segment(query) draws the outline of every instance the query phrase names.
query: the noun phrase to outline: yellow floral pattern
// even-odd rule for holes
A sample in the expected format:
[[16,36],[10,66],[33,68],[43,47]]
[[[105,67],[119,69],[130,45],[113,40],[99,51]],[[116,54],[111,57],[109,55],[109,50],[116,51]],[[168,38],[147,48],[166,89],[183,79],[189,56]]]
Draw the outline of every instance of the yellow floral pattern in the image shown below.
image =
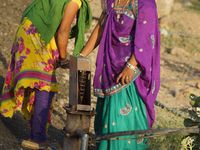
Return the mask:
[[54,36],[47,46],[40,37],[40,35],[35,27],[32,23],[28,18],[24,18],[23,22],[20,25],[17,32],[14,43],[11,50],[11,61],[7,73],[5,81],[2,95],[0,97],[0,112],[3,116],[8,117],[12,117],[15,111],[20,111],[29,120],[33,109],[34,99],[35,94],[33,89],[38,88],[36,89],[55,92],[59,91],[58,90],[58,86],[56,81],[55,72],[55,64],[59,56],[58,50],[56,44]]

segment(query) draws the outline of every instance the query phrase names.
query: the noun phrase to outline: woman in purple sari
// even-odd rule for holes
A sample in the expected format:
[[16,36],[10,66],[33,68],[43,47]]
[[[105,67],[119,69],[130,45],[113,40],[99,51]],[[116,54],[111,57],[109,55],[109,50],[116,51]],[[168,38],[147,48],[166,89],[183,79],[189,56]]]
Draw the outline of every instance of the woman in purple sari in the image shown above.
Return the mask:
[[[158,26],[157,10],[155,0],[106,0],[102,2],[104,9],[99,21],[86,45],[80,54],[80,56],[86,57],[99,43],[99,48],[97,57],[96,68],[94,79],[94,94],[98,97],[95,120],[95,131],[97,135],[105,134],[113,132],[136,130],[143,130],[151,128],[155,119],[154,104],[159,90],[160,82],[160,38]],[[127,136],[120,140],[114,140],[102,141],[97,144],[98,149],[103,150],[130,150],[147,149],[146,139],[140,140],[136,140],[138,136]]]

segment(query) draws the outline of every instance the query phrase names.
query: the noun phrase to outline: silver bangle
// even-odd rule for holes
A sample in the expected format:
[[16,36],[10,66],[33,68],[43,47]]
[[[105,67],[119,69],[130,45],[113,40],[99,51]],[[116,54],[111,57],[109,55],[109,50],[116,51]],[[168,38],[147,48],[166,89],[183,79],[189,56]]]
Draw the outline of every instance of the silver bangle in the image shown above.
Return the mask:
[[135,72],[135,71],[137,67],[135,66],[134,66],[128,62],[127,61],[126,66]]
[[83,57],[87,57],[85,56],[81,53],[79,53],[79,56]]

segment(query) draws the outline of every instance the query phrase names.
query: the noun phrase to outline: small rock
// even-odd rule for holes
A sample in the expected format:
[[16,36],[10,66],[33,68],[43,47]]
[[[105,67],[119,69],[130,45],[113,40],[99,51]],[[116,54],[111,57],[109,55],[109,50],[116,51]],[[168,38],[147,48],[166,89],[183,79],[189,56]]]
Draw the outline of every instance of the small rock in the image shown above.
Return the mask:
[[167,29],[163,28],[161,28],[160,31],[161,35],[162,35],[166,37],[170,35],[169,31]]
[[185,51],[185,49],[177,47],[176,47],[172,49],[171,48],[170,54],[175,55],[181,55],[188,56],[189,54],[189,53]]
[[196,83],[195,86],[197,89],[200,89],[200,81]]
[[164,60],[160,60],[160,65],[164,65],[165,63],[165,61]]
[[179,89],[175,88],[176,89],[172,89],[170,92],[170,94],[174,97],[176,97],[179,92]]

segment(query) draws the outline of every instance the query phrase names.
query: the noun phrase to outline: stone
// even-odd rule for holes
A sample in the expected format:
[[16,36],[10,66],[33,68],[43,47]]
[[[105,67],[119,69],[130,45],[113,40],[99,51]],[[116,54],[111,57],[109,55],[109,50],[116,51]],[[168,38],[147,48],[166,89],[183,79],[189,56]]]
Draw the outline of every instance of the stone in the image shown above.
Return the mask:
[[173,55],[181,55],[188,56],[189,54],[189,53],[185,51],[185,49],[177,47],[175,47],[172,49],[171,50],[169,53]]
[[160,65],[165,65],[165,61],[161,59],[160,61]]
[[200,89],[200,81],[196,83],[195,86],[197,89]]
[[172,10],[174,2],[174,0],[156,0],[158,10],[158,14],[159,18],[163,18],[162,17],[170,14]]
[[175,89],[170,90],[170,94],[174,97],[175,97],[179,94],[180,90],[177,88],[173,88]]
[[161,35],[163,35],[165,37],[169,36],[170,34],[168,30],[164,28],[161,28],[160,31]]

